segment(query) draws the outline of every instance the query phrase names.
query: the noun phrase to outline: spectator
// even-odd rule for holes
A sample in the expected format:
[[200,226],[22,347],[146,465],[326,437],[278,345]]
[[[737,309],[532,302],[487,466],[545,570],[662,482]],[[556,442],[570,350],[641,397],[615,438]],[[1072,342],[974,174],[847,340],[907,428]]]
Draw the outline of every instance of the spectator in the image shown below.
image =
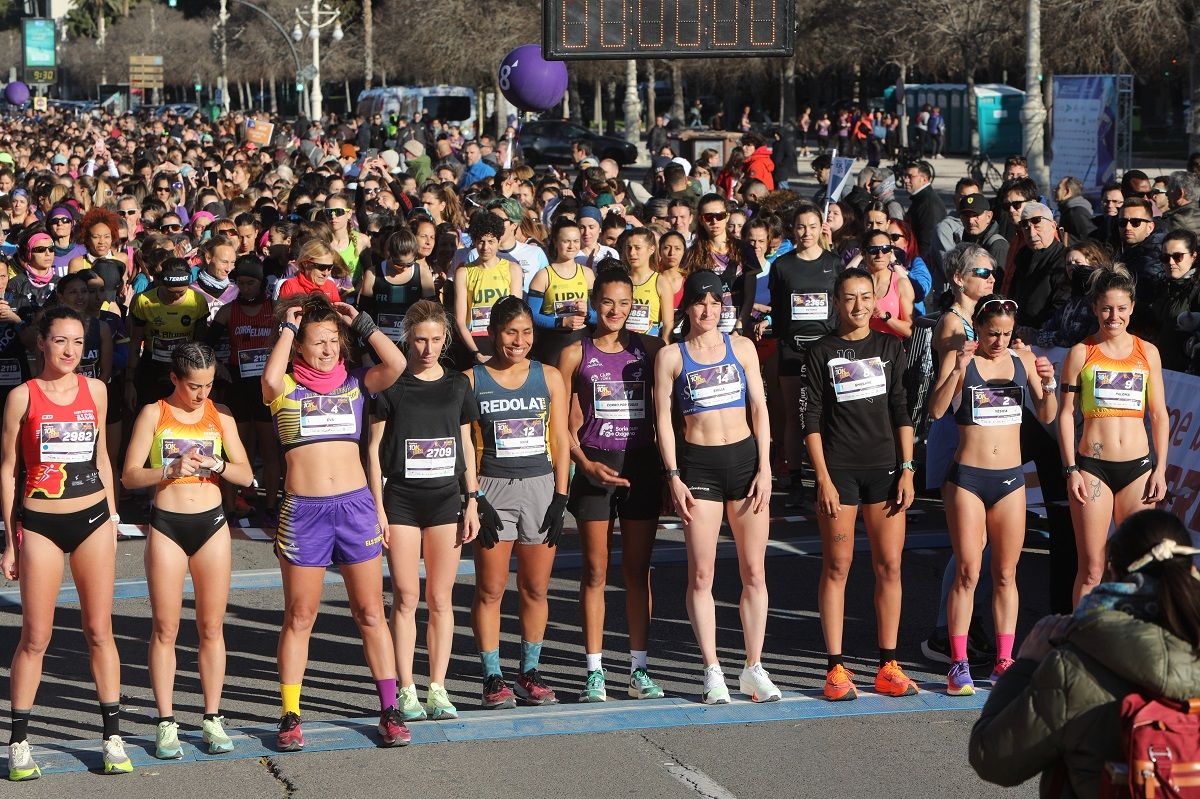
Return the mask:
[[1067,277],[1070,283],[1070,294],[1066,301],[1056,309],[1053,315],[1038,332],[1037,344],[1045,348],[1074,346],[1098,331],[1098,322],[1088,290],[1089,279],[1095,270],[1113,265],[1108,249],[1093,241],[1084,240],[1067,247],[1066,260]]
[[943,152],[945,145],[945,121],[943,117],[939,106],[934,106],[930,113],[928,124],[928,131],[932,145],[933,158],[938,159],[943,158]]
[[768,191],[774,190],[775,184],[773,175],[775,168],[771,149],[763,138],[756,134],[748,133],[740,140],[740,146],[746,158],[744,172],[746,176],[760,181],[766,186]]
[[660,114],[655,117],[655,125],[651,127],[647,134],[647,148],[650,153],[658,153],[663,147],[667,146],[669,137],[664,116]]
[[946,216],[947,210],[942,200],[931,187],[933,172],[931,167],[927,162],[919,161],[905,167],[905,177],[906,187],[911,199],[906,219],[913,228],[918,249],[923,258],[928,258],[933,245],[936,226]]
[[819,188],[813,197],[813,204],[822,209],[828,197],[828,184],[832,163],[832,156],[827,152],[821,152],[812,161],[810,165],[814,173]]
[[1125,199],[1120,184],[1116,183],[1109,183],[1102,188],[1100,202],[1101,212],[1092,219],[1095,229],[1090,236],[1114,251],[1120,247],[1121,237],[1118,222],[1120,211]]
[[1168,197],[1168,192],[1169,176],[1161,175],[1154,179],[1152,187],[1150,191],[1150,198],[1153,203],[1156,217],[1161,216],[1167,212],[1170,207]]
[[1156,223],[1153,217],[1153,206],[1149,200],[1138,197],[1127,199],[1122,207],[1119,221],[1122,239],[1120,258],[1132,274],[1137,284],[1137,295],[1130,327],[1130,332],[1143,338],[1150,338],[1156,326],[1152,317],[1153,304],[1158,286],[1166,274],[1161,261],[1161,249],[1162,235],[1156,232]]
[[1055,189],[1055,199],[1059,212],[1059,224],[1067,235],[1069,242],[1081,241],[1089,237],[1097,228],[1093,221],[1094,211],[1091,204],[1083,194],[1083,184],[1078,178],[1068,176],[1061,179]]
[[1197,270],[1196,260],[1200,250],[1200,236],[1189,230],[1179,229],[1165,235],[1162,245],[1162,262],[1167,272],[1158,290],[1151,315],[1158,325],[1158,332],[1151,340],[1157,345],[1164,370],[1186,371],[1191,359],[1185,348],[1194,333],[1191,329],[1181,329],[1180,316],[1187,314],[1184,321],[1195,318],[1189,315],[1200,313],[1200,274]]
[[999,227],[995,220],[986,195],[977,192],[963,196],[959,202],[958,213],[962,220],[963,230],[961,241],[979,244],[990,253],[997,264],[1006,264],[1010,243],[999,231]]
[[1184,229],[1200,235],[1200,206],[1196,202],[1200,197],[1200,175],[1187,171],[1175,171],[1169,176],[1167,198],[1171,209],[1163,214],[1162,224],[1167,232]]
[[1188,530],[1178,518],[1163,510],[1143,510],[1125,519],[1109,543],[1108,577],[1085,598],[1073,616],[1049,616],[1041,619],[1024,641],[1013,666],[998,680],[970,736],[969,761],[981,778],[1000,785],[1015,786],[1041,773],[1041,796],[1099,797],[1106,762],[1122,760],[1119,707],[1126,694],[1138,691],[1183,702],[1200,694],[1200,576],[1193,562]]
[[1039,196],[1037,185],[1030,178],[1018,176],[1004,182],[997,194],[996,209],[998,213],[997,220],[1001,233],[1013,243],[1018,238],[1022,207],[1027,202],[1038,200]]
[[1020,227],[1024,247],[1015,255],[1012,270],[1004,275],[1004,289],[1001,293],[1012,298],[1018,305],[1015,337],[1029,343],[1036,340],[1036,330],[1040,329],[1069,294],[1066,276],[1065,248],[1056,235],[1057,229],[1049,208],[1038,201],[1027,201],[1022,205]]

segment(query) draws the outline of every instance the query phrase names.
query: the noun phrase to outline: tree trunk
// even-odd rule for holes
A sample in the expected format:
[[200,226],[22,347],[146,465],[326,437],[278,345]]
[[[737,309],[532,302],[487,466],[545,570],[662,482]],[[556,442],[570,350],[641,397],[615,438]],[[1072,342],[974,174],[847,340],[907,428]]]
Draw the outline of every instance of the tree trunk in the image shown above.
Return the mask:
[[364,40],[364,89],[372,88],[374,68],[373,25],[372,12],[372,0],[363,0],[362,7],[362,16]]
[[684,124],[686,111],[685,106],[682,67],[678,61],[672,59],[670,66],[672,89],[672,104],[670,112],[671,119],[678,124]]
[[784,61],[781,79],[781,114],[780,123],[781,137],[775,146],[781,147],[787,156],[782,163],[782,167],[774,175],[777,187],[794,176],[796,161],[796,132],[797,112],[795,98],[795,59],[787,56]]
[[[567,90],[570,100],[570,114],[567,119],[577,124],[583,125],[583,106],[579,86],[579,82],[576,70],[570,70]],[[564,109],[564,115],[566,115],[566,109]]]
[[387,87],[387,77],[386,68],[381,68],[380,72],[381,74],[381,87]]
[[636,61],[629,58],[626,62],[625,76],[626,81],[623,105],[625,128],[625,140],[636,145],[640,139],[640,132],[641,106],[637,88],[637,72]]
[[616,81],[611,79],[605,82],[604,89],[605,117],[606,125],[604,132],[607,135],[616,135],[616,121],[617,115],[616,104]]
[[603,81],[600,78],[596,78],[594,83],[593,122],[597,133],[604,133],[603,85]]
[[1195,152],[1200,150],[1200,11],[1196,8],[1194,3],[1188,3],[1189,9],[1186,21],[1187,26],[1190,90],[1190,119],[1188,120],[1189,152]]
[[239,98],[239,109],[245,110],[247,106],[246,99],[246,95],[244,83],[241,81],[235,81],[235,86],[237,87]]
[[974,76],[976,63],[974,53],[963,52],[966,89],[966,99],[969,123],[970,143],[970,154],[977,155],[980,151],[980,143],[978,109]]
[[899,118],[898,132],[899,136],[899,146],[906,150],[909,145],[908,132],[909,116],[908,118],[906,95],[907,63],[900,63],[899,68],[899,75],[897,81],[897,107],[896,112]]
[[654,59],[649,59],[646,61],[647,73],[647,105],[645,119],[645,127],[647,130],[655,125],[657,115],[656,108],[657,99],[656,92],[656,68]]
[[344,78],[344,83],[346,114],[349,115],[353,114],[353,109],[350,86],[348,78]]
[[278,113],[278,108],[276,90],[276,74],[272,71],[269,77],[269,105],[270,113],[274,114]]
[[853,66],[852,75],[851,98],[854,105],[860,105],[861,83],[862,68],[860,62],[856,61]]

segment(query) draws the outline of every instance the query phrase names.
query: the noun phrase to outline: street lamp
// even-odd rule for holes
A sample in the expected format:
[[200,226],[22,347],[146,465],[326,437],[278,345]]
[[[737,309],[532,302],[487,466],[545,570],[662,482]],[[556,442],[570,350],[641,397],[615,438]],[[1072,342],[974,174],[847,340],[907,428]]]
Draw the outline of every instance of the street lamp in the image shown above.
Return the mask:
[[340,11],[332,8],[320,0],[312,0],[307,16],[297,7],[296,12],[296,23],[291,35],[298,42],[303,40],[305,27],[312,44],[312,89],[310,93],[310,117],[314,122],[319,121],[322,115],[322,100],[320,68],[320,31],[328,26],[333,25],[332,38],[337,43],[344,35],[340,22]]

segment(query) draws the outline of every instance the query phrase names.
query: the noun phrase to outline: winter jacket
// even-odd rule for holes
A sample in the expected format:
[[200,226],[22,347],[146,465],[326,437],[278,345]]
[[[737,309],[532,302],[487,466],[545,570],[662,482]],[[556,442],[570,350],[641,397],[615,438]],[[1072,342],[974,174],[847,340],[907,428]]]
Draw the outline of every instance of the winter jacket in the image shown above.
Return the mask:
[[[1019,250],[1013,258],[1009,296],[1018,304],[1017,325],[1040,328],[1066,300],[1070,293],[1070,283],[1066,276],[1066,251],[1060,241],[1054,241],[1039,251],[1026,246]],[[1005,283],[1009,282],[1009,273],[1004,276]]]
[[422,186],[429,178],[432,174],[432,166],[430,158],[427,154],[416,157],[406,156],[405,161],[407,170],[415,177],[418,186]]
[[1187,369],[1191,359],[1185,351],[1185,345],[1193,336],[1193,332],[1181,330],[1178,323],[1179,314],[1200,312],[1200,272],[1193,270],[1189,276],[1176,279],[1167,278],[1159,285],[1154,304],[1152,316],[1158,326],[1156,334],[1152,339],[1158,347],[1163,369],[1182,371]]
[[1134,310],[1130,322],[1130,332],[1143,338],[1151,338],[1157,330],[1157,322],[1153,317],[1153,307],[1159,286],[1164,282],[1167,273],[1160,260],[1161,246],[1163,235],[1156,231],[1139,244],[1122,248],[1117,257],[1129,269],[1137,284]]
[[744,166],[744,175],[748,178],[759,180],[766,185],[768,191],[772,191],[776,188],[773,175],[775,166],[772,156],[772,149],[766,146],[760,146],[746,160]]
[[1189,645],[1158,624],[1113,608],[1078,612],[1062,643],[1039,663],[1029,659],[1018,659],[995,685],[969,738],[969,761],[981,778],[998,785],[1015,786],[1041,773],[1041,797],[1098,797],[1105,762],[1121,760],[1119,710],[1123,697],[1134,690],[1178,700],[1200,696],[1200,662],[1194,656]]
[[1096,228],[1093,220],[1094,210],[1086,197],[1076,196],[1059,203],[1059,224],[1067,234],[1071,243],[1083,241],[1087,239]]
[[1178,207],[1164,214],[1161,221],[1163,229],[1169,232],[1184,228],[1200,235],[1200,206],[1194,203],[1189,204]]
[[936,227],[947,214],[946,206],[930,184],[911,195],[911,202],[906,219],[913,228],[917,241],[919,250],[923,258],[929,257],[934,244]]

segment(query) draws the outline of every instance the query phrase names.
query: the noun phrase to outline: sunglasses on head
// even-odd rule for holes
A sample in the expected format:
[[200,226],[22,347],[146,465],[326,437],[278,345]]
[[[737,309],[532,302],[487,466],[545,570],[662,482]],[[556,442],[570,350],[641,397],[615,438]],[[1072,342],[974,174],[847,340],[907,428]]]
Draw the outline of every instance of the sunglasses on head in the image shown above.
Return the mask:
[[867,254],[872,256],[888,254],[892,252],[894,246],[890,245],[879,245],[867,246],[865,249]]
[[985,310],[991,306],[998,306],[1005,315],[1015,315],[1018,309],[1017,303],[1009,299],[993,298],[983,303],[976,308],[975,317],[979,317]]
[[328,217],[340,217],[345,215],[348,213],[348,209],[342,208],[327,208],[322,210],[323,214]]
[[970,274],[975,277],[983,279],[992,278],[997,278],[997,270],[987,268],[977,267],[971,270]]
[[1171,262],[1178,264],[1182,263],[1183,259],[1190,253],[1187,251],[1180,251],[1171,253],[1165,252],[1161,254],[1160,259],[1163,264]]
[[1123,218],[1119,220],[1119,224],[1123,227],[1131,226],[1136,229],[1140,227],[1144,224],[1153,224],[1153,221],[1148,219],[1134,218]]
[[1039,225],[1047,219],[1041,216],[1034,216],[1020,220],[1019,224],[1022,228],[1029,229]]
[[722,221],[728,217],[728,213],[724,211],[720,212],[715,212],[705,213],[701,215],[703,220],[708,223]]

